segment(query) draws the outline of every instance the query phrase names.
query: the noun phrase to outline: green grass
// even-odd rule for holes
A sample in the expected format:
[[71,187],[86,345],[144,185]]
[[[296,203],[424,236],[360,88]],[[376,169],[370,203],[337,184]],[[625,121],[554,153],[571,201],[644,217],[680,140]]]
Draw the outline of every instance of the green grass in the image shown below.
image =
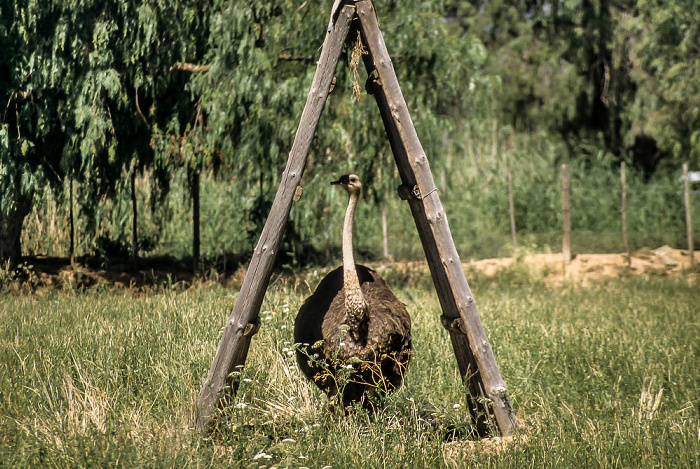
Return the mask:
[[324,272],[318,271],[273,279],[261,312],[263,326],[253,343],[236,403],[226,411],[214,436],[203,438],[191,430],[194,405],[236,294],[217,286],[201,286],[185,290],[156,289],[146,294],[127,290],[43,291],[34,295],[0,295],[0,467],[337,467],[697,467],[700,450],[700,326],[698,314],[700,291],[682,279],[639,278],[610,281],[588,289],[551,288],[515,269],[491,278],[468,276],[523,431],[500,450],[462,438],[444,443],[445,434],[468,432],[465,399],[447,333],[439,326],[439,305],[427,276],[403,276],[388,268],[382,272],[408,307],[414,321],[415,354],[405,385],[373,419],[362,413],[344,418],[333,417],[326,409],[327,399],[300,376],[291,351],[293,315]]

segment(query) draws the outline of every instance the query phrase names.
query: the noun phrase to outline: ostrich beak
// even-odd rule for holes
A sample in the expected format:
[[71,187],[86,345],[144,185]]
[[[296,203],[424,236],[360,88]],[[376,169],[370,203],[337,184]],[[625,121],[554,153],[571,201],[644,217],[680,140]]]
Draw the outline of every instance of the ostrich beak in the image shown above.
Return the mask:
[[331,185],[347,185],[350,183],[349,176],[350,175],[343,175],[337,181],[333,181],[332,180]]

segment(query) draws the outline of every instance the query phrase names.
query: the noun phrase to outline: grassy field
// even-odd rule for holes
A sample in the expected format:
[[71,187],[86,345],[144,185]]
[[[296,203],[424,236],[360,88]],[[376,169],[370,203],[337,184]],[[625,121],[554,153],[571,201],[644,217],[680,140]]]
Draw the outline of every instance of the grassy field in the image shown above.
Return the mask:
[[588,289],[552,288],[516,268],[492,278],[468,276],[523,430],[512,441],[501,444],[469,441],[464,395],[448,337],[439,324],[439,305],[428,276],[403,277],[390,269],[381,269],[413,316],[415,353],[406,384],[375,417],[360,413],[341,419],[328,414],[326,398],[300,376],[292,353],[292,324],[297,308],[325,272],[315,271],[273,279],[261,312],[263,327],[253,341],[242,385],[234,405],[224,414],[216,435],[204,438],[191,430],[194,404],[237,292],[214,285],[202,285],[185,290],[156,286],[149,292],[96,288],[83,292],[45,290],[29,295],[0,295],[0,467],[423,467],[660,467],[697,467],[700,450],[700,290],[681,279],[638,278],[609,281]]

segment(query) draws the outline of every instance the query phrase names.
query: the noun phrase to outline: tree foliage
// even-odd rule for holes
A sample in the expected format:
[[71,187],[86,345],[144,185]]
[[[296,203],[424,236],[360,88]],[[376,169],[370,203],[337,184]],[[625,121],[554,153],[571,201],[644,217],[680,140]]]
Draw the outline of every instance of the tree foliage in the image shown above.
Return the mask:
[[[193,109],[189,94],[185,93],[187,80],[170,72],[169,68],[177,61],[199,60],[206,46],[207,12],[199,2],[168,2],[156,0],[140,2],[116,0],[102,2],[18,0],[1,4],[3,42],[0,79],[0,98],[5,105],[0,120],[1,162],[0,181],[1,213],[8,214],[21,200],[31,200],[34,193],[44,190],[46,186],[57,186],[68,176],[83,182],[87,192],[81,204],[82,209],[89,212],[101,195],[113,193],[124,171],[152,164],[154,157],[152,138],[159,128],[179,123],[183,128]],[[19,255],[16,249],[2,257]],[[18,233],[7,233],[11,237],[17,237]]]
[[640,0],[613,2],[609,0],[545,1],[514,2],[507,0],[486,1],[475,0],[468,2],[448,2],[448,10],[464,29],[478,35],[489,50],[486,72],[500,77],[502,85],[498,108],[504,121],[524,131],[543,128],[562,137],[569,145],[571,157],[594,155],[599,148],[621,158],[631,158],[650,173],[665,154],[673,166],[680,160],[698,161],[699,106],[697,100],[700,79],[697,58],[700,51],[699,17],[692,1],[682,0],[667,2]]
[[[240,209],[252,244],[267,213],[294,135],[318,56],[332,2],[188,0],[173,3],[162,0],[49,1],[3,0],[0,4],[0,172],[0,258],[19,256],[19,231],[36,195],[71,178],[81,184],[80,209],[87,217],[103,197],[113,197],[124,184],[124,176],[148,168],[159,182],[152,187],[166,189],[174,172],[181,169],[193,175],[207,168],[233,183],[242,202]],[[520,132],[537,132],[568,147],[570,158],[594,159],[606,154],[637,161],[651,173],[660,161],[700,160],[700,15],[692,0],[580,0],[552,1],[470,0],[466,2],[425,0],[417,2],[376,2],[381,26],[415,124],[427,153],[439,167],[452,138],[493,119]],[[368,199],[377,204],[395,185],[390,151],[376,107],[363,91],[365,74],[353,51],[362,50],[350,39],[309,158],[304,184],[330,180],[331,173],[357,171],[366,182]],[[306,234],[327,229],[327,201],[336,197],[330,192],[319,191],[304,197],[318,210],[293,215],[289,241],[304,244]]]

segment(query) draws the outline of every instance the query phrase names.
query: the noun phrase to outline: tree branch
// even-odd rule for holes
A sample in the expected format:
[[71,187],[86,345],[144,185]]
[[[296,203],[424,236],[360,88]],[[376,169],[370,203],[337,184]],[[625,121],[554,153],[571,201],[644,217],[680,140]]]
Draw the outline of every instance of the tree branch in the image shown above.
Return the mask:
[[173,72],[176,71],[182,71],[195,73],[199,73],[206,72],[210,69],[210,65],[206,64],[202,65],[182,62],[177,62],[170,67],[169,71]]

